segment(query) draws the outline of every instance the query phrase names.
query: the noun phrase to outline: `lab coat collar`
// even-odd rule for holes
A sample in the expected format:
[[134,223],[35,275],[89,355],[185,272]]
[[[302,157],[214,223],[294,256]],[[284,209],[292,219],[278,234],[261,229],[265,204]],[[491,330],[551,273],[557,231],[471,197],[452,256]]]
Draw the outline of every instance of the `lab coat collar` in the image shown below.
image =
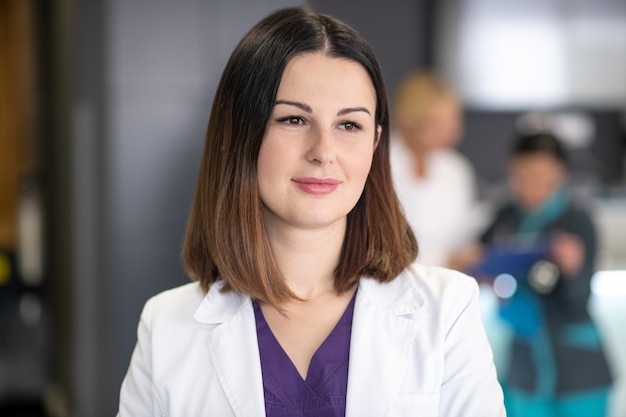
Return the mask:
[[227,321],[237,313],[241,308],[250,303],[250,298],[246,295],[234,293],[233,291],[223,292],[224,282],[219,280],[212,285],[196,311],[194,315],[194,319],[199,322],[205,324],[219,324]]
[[234,415],[238,417],[265,417],[265,411],[262,376],[255,321],[250,297],[243,295],[239,295],[231,291],[225,292],[220,291],[223,287],[223,282],[219,281],[213,285],[196,311],[194,318],[201,323],[209,325],[216,325],[207,338],[206,345],[214,369],[223,391],[227,398]]
[[385,283],[381,283],[374,279],[370,278],[362,278],[359,282],[358,292],[359,296],[363,298],[363,302],[371,303],[372,307],[379,309],[393,315],[406,315],[414,312],[421,308],[426,304],[425,299],[411,275],[416,273],[410,268],[404,270],[400,275],[390,282]]

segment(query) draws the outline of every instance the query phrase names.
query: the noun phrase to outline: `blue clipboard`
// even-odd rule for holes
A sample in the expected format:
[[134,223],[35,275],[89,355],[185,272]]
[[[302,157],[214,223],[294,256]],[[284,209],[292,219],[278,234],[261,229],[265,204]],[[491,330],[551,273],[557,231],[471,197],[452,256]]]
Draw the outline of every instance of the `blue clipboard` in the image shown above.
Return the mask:
[[549,257],[549,246],[547,241],[542,241],[531,245],[510,243],[492,246],[487,249],[481,262],[468,272],[472,275],[484,279],[495,279],[498,275],[505,274],[509,274],[519,280],[525,280],[530,270],[536,263]]

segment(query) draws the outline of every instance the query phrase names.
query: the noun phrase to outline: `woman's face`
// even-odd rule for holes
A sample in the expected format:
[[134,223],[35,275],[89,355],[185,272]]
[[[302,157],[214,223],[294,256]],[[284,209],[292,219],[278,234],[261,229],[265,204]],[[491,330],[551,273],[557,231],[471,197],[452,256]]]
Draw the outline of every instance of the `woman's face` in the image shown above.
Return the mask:
[[294,57],[286,67],[279,86],[273,111],[268,122],[258,158],[258,182],[260,197],[264,206],[263,214],[266,227],[288,227],[312,229],[334,225],[345,225],[346,216],[356,204],[362,193],[372,163],[373,155],[381,130],[375,123],[376,103],[376,93],[368,74],[361,65],[353,61],[328,56],[321,53],[311,53]]
[[565,168],[561,162],[551,155],[545,154],[532,154],[528,155],[520,155],[512,157],[509,164],[509,179],[512,191],[516,200],[521,207],[527,211],[531,211],[540,207],[554,193],[562,186],[565,176]]

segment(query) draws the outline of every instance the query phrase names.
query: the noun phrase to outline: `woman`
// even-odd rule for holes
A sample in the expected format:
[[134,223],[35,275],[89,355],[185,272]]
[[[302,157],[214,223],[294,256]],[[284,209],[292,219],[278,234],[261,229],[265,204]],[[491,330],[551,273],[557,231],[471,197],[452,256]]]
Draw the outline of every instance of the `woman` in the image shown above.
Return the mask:
[[225,69],[214,100],[198,184],[183,249],[184,264],[196,282],[158,295],[146,303],[139,326],[137,346],[121,390],[119,416],[400,416],[416,414],[427,416],[504,416],[502,397],[478,310],[476,284],[469,277],[450,271],[411,266],[418,246],[398,206],[391,182],[388,154],[388,113],[381,73],[370,48],[354,30],[334,19],[303,7],[276,11],[257,24],[238,44]]
[[[511,298],[502,300],[500,314],[513,331],[506,381],[506,405],[509,416],[558,417],[596,416],[601,417],[607,415],[611,377],[609,367],[603,351],[600,335],[591,320],[587,308],[590,291],[590,280],[595,271],[596,239],[593,225],[587,213],[576,205],[567,192],[567,160],[565,151],[557,138],[548,132],[521,136],[514,145],[508,163],[509,179],[513,202],[502,207],[482,237],[480,245],[465,251],[458,256],[457,265],[467,266],[480,262],[482,271],[494,268],[492,274],[503,272],[512,274],[517,281],[517,289]],[[507,265],[501,261],[503,253],[510,257]]]
[[425,265],[447,266],[450,254],[471,242],[478,232],[478,214],[475,209],[477,202],[475,186],[475,173],[469,161],[455,149],[462,135],[462,107],[457,96],[443,80],[432,72],[421,70],[409,74],[401,84],[395,96],[393,113],[395,136],[392,140],[391,162],[396,189],[408,220],[420,243],[419,262]]

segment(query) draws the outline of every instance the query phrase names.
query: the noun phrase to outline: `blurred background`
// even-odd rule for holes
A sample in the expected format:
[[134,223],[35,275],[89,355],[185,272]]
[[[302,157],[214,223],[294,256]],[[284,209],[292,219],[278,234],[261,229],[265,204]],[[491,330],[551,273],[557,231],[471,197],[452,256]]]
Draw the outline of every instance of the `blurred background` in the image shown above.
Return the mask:
[[[526,124],[549,126],[561,133],[573,158],[573,180],[591,210],[600,236],[600,252],[590,308],[606,340],[610,361],[617,378],[611,416],[626,417],[626,139],[626,3],[622,0],[439,0],[335,1],[249,0],[0,0],[0,416],[110,416],[116,414],[119,388],[131,356],[140,309],[147,298],[162,290],[188,282],[178,256],[198,169],[211,102],[222,69],[236,43],[255,22],[276,8],[305,4],[343,19],[362,33],[377,53],[390,94],[407,71],[430,67],[445,75],[461,94],[466,126],[459,150],[473,162],[479,178],[479,191],[487,212],[501,196],[505,177],[505,156],[515,132]],[[498,325],[492,320],[493,300],[484,297],[485,319],[498,361],[501,344]]]

